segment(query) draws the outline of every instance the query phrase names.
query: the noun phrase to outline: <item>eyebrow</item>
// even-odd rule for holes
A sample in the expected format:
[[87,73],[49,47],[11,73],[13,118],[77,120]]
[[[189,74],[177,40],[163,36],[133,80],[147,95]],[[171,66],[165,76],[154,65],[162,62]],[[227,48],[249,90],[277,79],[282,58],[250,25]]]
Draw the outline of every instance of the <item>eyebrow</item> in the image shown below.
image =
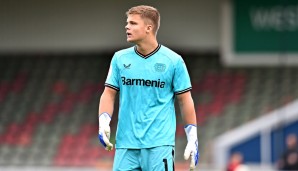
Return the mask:
[[126,21],[126,23],[138,23],[136,21],[130,20],[131,21]]

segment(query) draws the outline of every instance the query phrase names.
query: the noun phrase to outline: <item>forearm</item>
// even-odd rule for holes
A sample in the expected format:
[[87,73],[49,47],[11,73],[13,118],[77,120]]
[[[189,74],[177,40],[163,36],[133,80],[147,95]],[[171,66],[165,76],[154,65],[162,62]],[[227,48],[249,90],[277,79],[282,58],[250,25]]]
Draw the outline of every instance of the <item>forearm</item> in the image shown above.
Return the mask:
[[114,109],[115,96],[114,92],[108,92],[112,90],[105,90],[101,96],[99,104],[98,114],[104,113],[105,112],[107,113],[112,117]]
[[193,99],[192,98],[190,92],[188,92],[186,93],[181,95],[180,94],[178,98],[179,102],[179,105],[183,121],[185,125],[191,124],[195,125],[197,124],[196,119],[196,115],[194,105]]

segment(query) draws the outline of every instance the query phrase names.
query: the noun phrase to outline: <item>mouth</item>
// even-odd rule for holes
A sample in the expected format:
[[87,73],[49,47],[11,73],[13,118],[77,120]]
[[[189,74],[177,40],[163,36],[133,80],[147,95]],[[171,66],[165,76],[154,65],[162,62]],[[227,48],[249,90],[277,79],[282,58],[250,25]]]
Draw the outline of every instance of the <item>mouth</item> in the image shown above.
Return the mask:
[[129,33],[125,33],[128,35],[126,36],[131,36],[133,34]]

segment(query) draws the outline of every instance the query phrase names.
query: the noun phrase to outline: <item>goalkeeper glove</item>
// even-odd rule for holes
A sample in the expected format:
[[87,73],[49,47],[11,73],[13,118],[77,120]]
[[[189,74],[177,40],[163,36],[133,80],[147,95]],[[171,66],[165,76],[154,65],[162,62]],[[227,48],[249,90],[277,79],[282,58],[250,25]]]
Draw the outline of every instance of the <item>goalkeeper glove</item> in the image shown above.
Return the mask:
[[185,150],[184,155],[184,159],[187,160],[191,157],[190,170],[196,169],[195,168],[198,163],[199,157],[198,143],[197,136],[197,127],[194,125],[189,124],[184,127],[186,134],[188,142],[186,147]]
[[111,116],[107,113],[106,112],[99,115],[99,127],[98,138],[100,142],[105,148],[106,150],[111,151],[113,148],[113,144],[109,142],[110,136],[110,127],[109,125],[111,120]]

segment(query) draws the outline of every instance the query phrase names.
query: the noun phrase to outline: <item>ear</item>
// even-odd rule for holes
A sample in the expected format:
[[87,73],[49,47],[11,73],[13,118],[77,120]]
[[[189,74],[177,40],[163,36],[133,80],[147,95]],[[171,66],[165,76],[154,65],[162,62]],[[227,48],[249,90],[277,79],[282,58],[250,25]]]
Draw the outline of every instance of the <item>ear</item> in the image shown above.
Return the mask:
[[146,33],[148,33],[152,32],[153,28],[153,26],[149,24],[148,24],[146,28]]

